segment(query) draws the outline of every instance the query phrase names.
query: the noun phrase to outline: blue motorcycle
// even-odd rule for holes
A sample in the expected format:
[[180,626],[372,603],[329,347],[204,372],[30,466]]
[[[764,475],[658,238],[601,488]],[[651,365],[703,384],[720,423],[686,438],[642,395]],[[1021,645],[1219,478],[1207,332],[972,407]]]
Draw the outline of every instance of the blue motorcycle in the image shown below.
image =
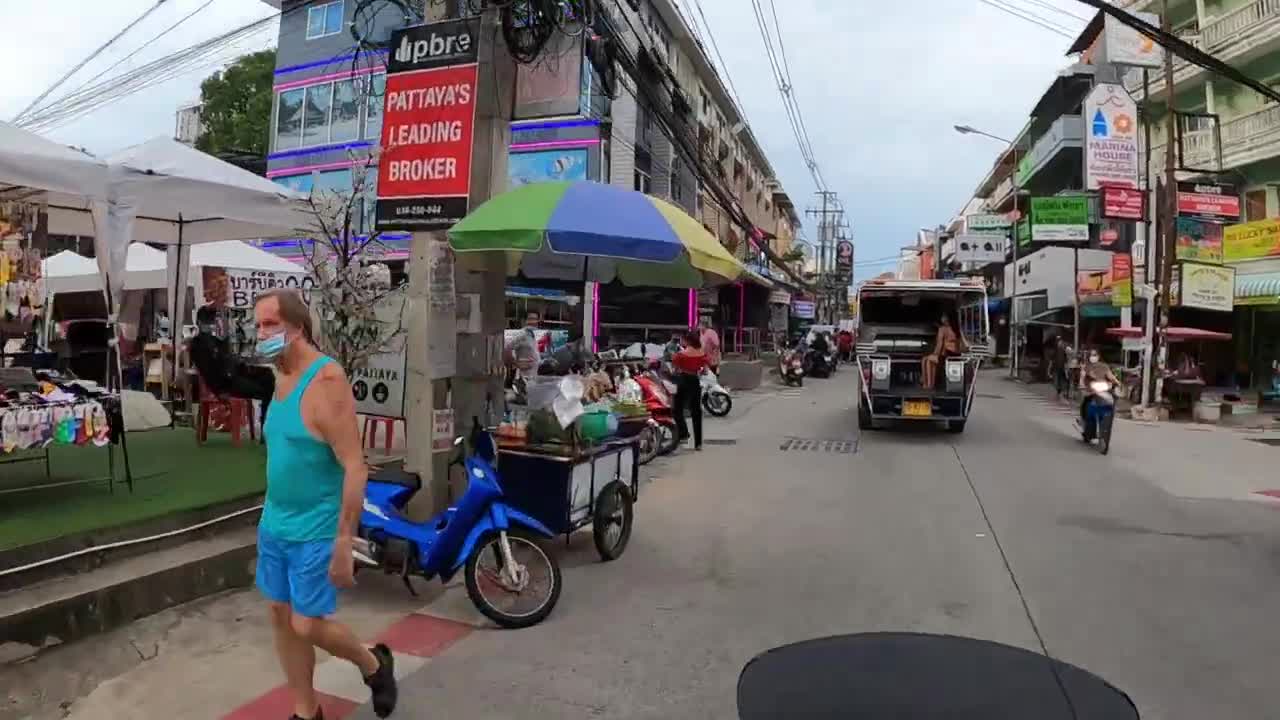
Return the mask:
[[1113,384],[1105,380],[1095,380],[1090,382],[1088,387],[1090,394],[1085,403],[1082,430],[1082,438],[1085,444],[1097,439],[1097,448],[1100,454],[1106,455],[1109,451],[1115,412],[1115,401]]
[[463,438],[455,440],[455,456],[449,465],[463,465],[468,479],[468,489],[456,505],[420,524],[408,519],[404,511],[413,495],[422,488],[419,475],[386,469],[369,477],[358,534],[352,550],[357,564],[400,575],[412,594],[412,575],[448,582],[461,568],[468,596],[480,612],[503,628],[525,628],[543,621],[554,608],[561,590],[561,571],[557,560],[541,547],[535,537],[553,538],[551,531],[535,519],[504,503],[499,478],[495,469],[496,448],[490,435],[477,429],[472,434],[473,455],[465,456]]

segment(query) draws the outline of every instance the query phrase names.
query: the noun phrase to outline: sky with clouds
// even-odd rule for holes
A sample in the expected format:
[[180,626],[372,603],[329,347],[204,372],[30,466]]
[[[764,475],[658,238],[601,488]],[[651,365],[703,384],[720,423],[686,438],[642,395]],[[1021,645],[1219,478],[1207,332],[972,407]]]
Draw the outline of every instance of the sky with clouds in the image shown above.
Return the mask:
[[[1007,138],[1016,134],[1055,72],[1067,63],[1068,39],[978,0],[776,0],[794,91],[826,182],[844,201],[861,262],[895,255],[900,247],[914,241],[916,229],[945,222],[962,207],[1001,147],[994,140],[957,134],[951,126],[964,123]],[[5,9],[7,27],[18,28],[0,47],[0,60],[10,71],[0,103],[0,117],[10,119],[49,85],[150,6],[156,0],[65,0],[15,3]],[[750,3],[746,0],[699,0],[752,126],[788,192],[801,209],[813,205],[815,191],[784,113]],[[199,81],[218,66],[212,61],[45,133],[55,139],[105,154],[173,130],[175,108],[199,96]],[[112,75],[276,12],[260,0],[166,0],[151,16],[69,81],[67,89],[76,87],[194,11],[198,12],[113,70]],[[1075,0],[992,0],[1078,30],[1085,24],[1066,13],[1088,17],[1090,9]],[[273,32],[253,36],[222,58],[274,44]],[[859,265],[857,277],[873,275],[893,265]],[[694,0],[679,0],[689,14],[697,13]]]

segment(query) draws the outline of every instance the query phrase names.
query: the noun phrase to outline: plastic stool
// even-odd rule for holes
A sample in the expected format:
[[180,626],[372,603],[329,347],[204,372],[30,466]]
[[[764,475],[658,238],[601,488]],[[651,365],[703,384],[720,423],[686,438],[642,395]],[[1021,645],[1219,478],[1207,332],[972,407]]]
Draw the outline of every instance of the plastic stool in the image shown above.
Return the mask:
[[384,449],[387,454],[391,453],[394,435],[395,418],[372,416],[365,416],[362,434],[362,446],[373,450],[376,446],[378,424],[381,424],[385,430],[385,442]]

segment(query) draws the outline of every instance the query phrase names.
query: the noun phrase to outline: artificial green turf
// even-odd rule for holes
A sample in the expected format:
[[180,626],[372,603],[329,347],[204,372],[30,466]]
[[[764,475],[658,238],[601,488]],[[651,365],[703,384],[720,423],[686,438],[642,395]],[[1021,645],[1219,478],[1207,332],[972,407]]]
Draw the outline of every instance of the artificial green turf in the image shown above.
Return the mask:
[[[173,512],[199,508],[265,491],[265,448],[245,438],[239,447],[232,446],[229,434],[213,433],[204,447],[197,445],[191,429],[178,429],[131,433],[127,436],[132,472],[136,479],[132,495],[123,481],[124,469],[119,446],[116,450],[116,482],[113,494],[105,482],[0,494],[0,551],[68,535],[155,518]],[[53,446],[51,460],[52,482],[107,475],[107,448]],[[44,482],[44,462],[0,464],[0,490]]]

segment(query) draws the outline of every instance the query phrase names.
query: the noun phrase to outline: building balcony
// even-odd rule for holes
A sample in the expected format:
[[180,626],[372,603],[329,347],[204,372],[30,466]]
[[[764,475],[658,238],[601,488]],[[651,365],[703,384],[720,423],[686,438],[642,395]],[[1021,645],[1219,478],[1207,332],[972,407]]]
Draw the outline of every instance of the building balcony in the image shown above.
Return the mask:
[[[1229,120],[1221,125],[1222,169],[1234,169],[1265,159],[1280,156],[1280,105],[1271,105],[1260,110]],[[1211,131],[1184,132],[1182,165],[1202,169],[1215,170],[1216,138]],[[1166,161],[1165,146],[1153,147],[1151,155],[1152,167],[1157,170],[1163,168]]]
[[[1221,60],[1237,67],[1263,54],[1280,49],[1280,0],[1254,0],[1226,14],[1213,18],[1204,24],[1197,35],[1184,35],[1183,39]],[[1208,72],[1175,56],[1174,65],[1174,85],[1180,89],[1186,83],[1200,79]],[[1142,89],[1142,69],[1133,69],[1125,77],[1125,86],[1135,97],[1139,97]],[[1150,91],[1153,97],[1162,94],[1164,90],[1163,72],[1157,69],[1150,72]]]

